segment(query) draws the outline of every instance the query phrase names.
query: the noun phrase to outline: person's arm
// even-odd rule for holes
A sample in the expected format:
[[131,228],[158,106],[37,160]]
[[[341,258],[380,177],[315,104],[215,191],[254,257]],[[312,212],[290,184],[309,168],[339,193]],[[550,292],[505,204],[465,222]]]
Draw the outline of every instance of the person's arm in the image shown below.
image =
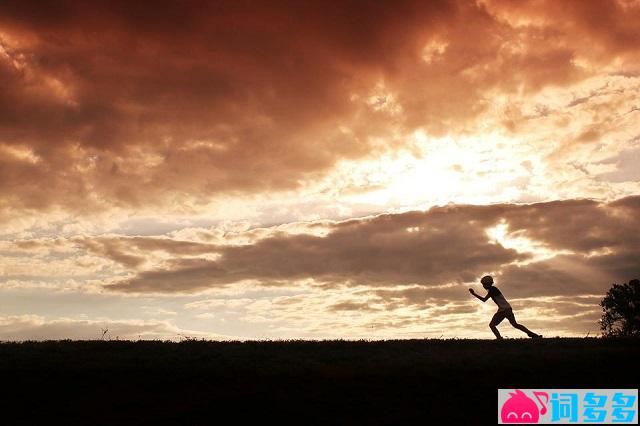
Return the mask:
[[469,291],[471,294],[483,302],[485,302],[490,298],[490,294],[488,292],[487,295],[484,297],[483,297],[475,293],[475,291],[471,288],[470,287]]

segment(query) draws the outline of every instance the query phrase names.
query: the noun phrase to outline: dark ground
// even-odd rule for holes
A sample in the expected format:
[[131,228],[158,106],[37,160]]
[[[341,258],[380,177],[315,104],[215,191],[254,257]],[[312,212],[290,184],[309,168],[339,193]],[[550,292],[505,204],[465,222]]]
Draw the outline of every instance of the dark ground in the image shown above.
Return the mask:
[[0,376],[3,394],[0,403],[2,424],[34,424],[36,416],[50,423],[62,421],[67,424],[215,424],[268,422],[305,424],[431,424],[437,421],[460,425],[497,423],[497,388],[637,388],[640,381],[640,341],[623,339],[555,339],[539,340],[404,340],[373,342],[362,341],[188,342],[65,341],[0,343]]

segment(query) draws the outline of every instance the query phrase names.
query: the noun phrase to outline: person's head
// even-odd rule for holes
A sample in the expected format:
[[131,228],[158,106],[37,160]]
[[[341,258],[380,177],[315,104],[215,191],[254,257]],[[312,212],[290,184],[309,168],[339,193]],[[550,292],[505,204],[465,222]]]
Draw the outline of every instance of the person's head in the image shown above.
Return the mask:
[[483,276],[480,281],[484,288],[486,289],[490,288],[493,284],[493,279],[491,276],[487,275],[485,276]]

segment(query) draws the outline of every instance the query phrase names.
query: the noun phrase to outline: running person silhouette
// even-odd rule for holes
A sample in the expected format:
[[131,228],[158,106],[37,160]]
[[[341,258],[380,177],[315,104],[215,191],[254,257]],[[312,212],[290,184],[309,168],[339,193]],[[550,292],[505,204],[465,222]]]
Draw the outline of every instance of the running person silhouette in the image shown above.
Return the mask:
[[493,278],[488,275],[481,278],[481,283],[488,292],[485,297],[478,296],[472,288],[468,289],[471,294],[483,302],[486,302],[490,297],[498,306],[498,310],[494,315],[489,325],[490,328],[498,340],[502,338],[496,326],[506,317],[512,326],[524,332],[531,338],[541,338],[542,336],[531,331],[523,325],[517,323],[511,306],[497,287],[493,286]]

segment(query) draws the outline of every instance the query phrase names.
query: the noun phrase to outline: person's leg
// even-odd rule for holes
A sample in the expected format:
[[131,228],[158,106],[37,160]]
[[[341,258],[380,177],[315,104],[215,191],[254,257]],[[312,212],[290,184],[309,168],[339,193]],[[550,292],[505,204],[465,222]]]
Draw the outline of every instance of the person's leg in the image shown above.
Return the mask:
[[520,330],[524,332],[530,337],[534,338],[536,337],[540,337],[539,335],[531,331],[523,325],[516,322],[515,315],[514,315],[512,310],[510,308],[506,313],[506,317],[510,323],[513,327]]
[[499,332],[497,328],[497,325],[505,318],[504,313],[505,312],[499,311],[494,314],[494,315],[490,323],[489,322],[489,327],[496,337],[496,339],[502,339],[502,337]]

